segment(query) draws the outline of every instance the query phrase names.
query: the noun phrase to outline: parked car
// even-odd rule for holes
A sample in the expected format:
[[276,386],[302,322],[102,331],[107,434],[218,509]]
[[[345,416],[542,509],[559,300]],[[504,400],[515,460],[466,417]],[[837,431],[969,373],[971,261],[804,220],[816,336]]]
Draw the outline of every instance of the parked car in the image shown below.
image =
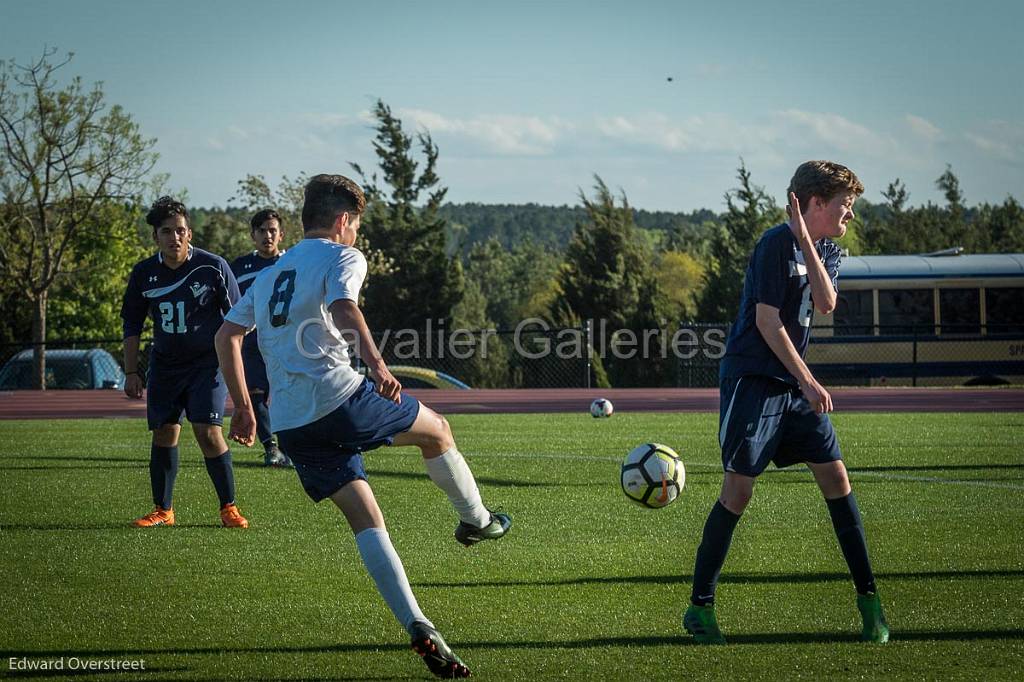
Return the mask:
[[[46,389],[119,389],[124,386],[125,376],[119,364],[109,352],[101,349],[90,349],[78,350],[61,349],[46,351]],[[15,354],[0,370],[0,390],[34,389],[33,372],[33,349],[28,349]]]

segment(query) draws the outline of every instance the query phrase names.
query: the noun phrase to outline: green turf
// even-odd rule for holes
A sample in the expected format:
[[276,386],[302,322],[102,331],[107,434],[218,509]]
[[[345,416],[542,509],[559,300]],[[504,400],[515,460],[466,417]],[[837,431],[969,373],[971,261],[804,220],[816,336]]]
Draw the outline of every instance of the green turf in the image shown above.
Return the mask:
[[[701,649],[683,637],[680,626],[701,527],[721,483],[713,415],[619,414],[600,422],[585,415],[453,416],[450,421],[488,502],[512,513],[515,527],[506,539],[463,549],[451,536],[457,520],[412,449],[380,450],[367,457],[371,479],[421,605],[479,678],[498,680],[570,679],[607,680],[898,678],[1019,678],[1024,662],[1024,414],[839,414],[835,419],[863,515],[893,640],[883,647],[860,644],[854,595],[820,495],[805,469],[763,475],[738,530],[719,590],[717,615],[730,646]],[[146,672],[75,675],[75,679],[425,679],[427,675],[363,570],[352,538],[333,505],[309,503],[292,472],[260,468],[256,451],[235,450],[239,505],[253,525],[248,531],[218,529],[215,497],[195,444],[185,437],[175,502],[179,526],[137,531],[127,522],[148,509],[148,434],[137,420],[0,422],[0,569],[4,578],[0,608],[1,671],[7,672],[11,658],[145,659]],[[675,446],[687,463],[687,485],[679,501],[665,510],[644,510],[627,501],[618,486],[618,461],[632,447],[649,439]]]

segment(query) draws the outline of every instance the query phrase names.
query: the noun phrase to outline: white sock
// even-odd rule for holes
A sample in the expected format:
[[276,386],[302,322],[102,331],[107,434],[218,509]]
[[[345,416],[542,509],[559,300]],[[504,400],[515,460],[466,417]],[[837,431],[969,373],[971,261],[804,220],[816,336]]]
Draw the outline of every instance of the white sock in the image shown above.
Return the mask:
[[472,472],[455,445],[438,457],[426,459],[425,464],[429,478],[446,493],[452,505],[457,512],[461,521],[479,528],[490,524],[490,513],[484,506]]
[[397,619],[408,631],[413,622],[417,620],[431,623],[421,611],[413,594],[402,564],[386,530],[377,528],[369,528],[358,533],[355,537],[358,548],[365,566],[376,584],[378,590]]

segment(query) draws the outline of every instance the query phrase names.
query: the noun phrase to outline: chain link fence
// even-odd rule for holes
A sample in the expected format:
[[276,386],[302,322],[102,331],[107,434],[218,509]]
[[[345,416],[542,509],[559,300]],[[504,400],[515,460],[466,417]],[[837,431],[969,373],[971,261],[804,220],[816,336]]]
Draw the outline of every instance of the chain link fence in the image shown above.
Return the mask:
[[[409,330],[378,332],[374,337],[389,366],[439,373],[474,388],[586,388],[599,385],[605,376],[614,387],[646,386],[717,387],[719,367],[731,325],[687,322],[668,330],[603,330],[587,326],[552,328],[537,324],[513,330]],[[1024,333],[1019,326],[985,325],[969,333],[953,333],[936,326],[860,325],[856,326],[815,326],[805,359],[815,375],[825,386],[935,386],[1024,384]],[[122,339],[71,339],[45,343],[47,389],[123,388]],[[34,344],[0,344],[0,391],[34,387]],[[139,372],[147,371],[151,339],[142,339]],[[410,387],[427,387],[411,378],[405,382]]]

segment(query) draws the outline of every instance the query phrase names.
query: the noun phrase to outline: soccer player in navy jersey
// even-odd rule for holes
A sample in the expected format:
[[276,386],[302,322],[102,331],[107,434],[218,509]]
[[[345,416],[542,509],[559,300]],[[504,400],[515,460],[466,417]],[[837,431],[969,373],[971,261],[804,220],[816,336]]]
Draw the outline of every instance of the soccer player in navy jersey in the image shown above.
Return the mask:
[[[405,393],[383,360],[357,303],[367,268],[366,258],[354,246],[366,200],[359,185],[342,175],[316,175],[306,184],[302,217],[304,237],[273,266],[263,271],[227,317],[216,339],[217,352],[235,407],[229,436],[238,442],[251,445],[255,435],[255,419],[242,368],[241,347],[245,333],[256,327],[270,382],[272,419],[282,447],[292,459],[303,488],[316,503],[328,497],[342,511],[353,533],[361,559],[393,614],[411,636],[412,646],[436,676],[465,678],[470,673],[420,609],[384,523],[382,513],[366,478],[362,453],[386,445],[419,447],[429,479],[445,493],[459,517],[454,539],[466,546],[505,536],[512,519],[485,507],[471,470],[457,447],[446,419]],[[352,369],[349,357],[350,342],[375,379],[369,380]]]
[[707,518],[696,559],[690,605],[683,618],[684,628],[700,643],[725,644],[714,610],[715,589],[735,528],[752,495],[756,478],[772,461],[778,468],[804,462],[810,469],[824,497],[843,554],[852,575],[863,624],[861,640],[882,643],[890,637],[868,556],[863,526],[832,424],[827,415],[833,408],[831,395],[813,376],[804,361],[814,309],[826,315],[835,309],[841,250],[831,239],[842,237],[854,216],[853,205],[865,188],[850,168],[829,161],[809,161],[798,167],[789,185],[788,221],[763,233],[748,263],[739,314],[729,336],[720,370],[720,443],[725,474],[720,496]]
[[[292,462],[279,448],[274,439],[268,407],[269,387],[265,363],[258,347],[257,332],[252,332],[245,337],[242,348],[242,357],[246,381],[255,413],[257,438],[264,448],[264,462],[265,466],[290,467]],[[256,277],[263,269],[275,264],[284,252],[279,249],[284,229],[279,213],[271,209],[262,209],[250,218],[250,235],[255,247],[253,252],[235,259],[230,266],[237,280],[241,296],[243,295]]]
[[[248,523],[235,505],[235,489],[231,453],[223,437],[222,424],[227,392],[218,364],[213,339],[227,312],[239,296],[237,283],[225,259],[192,246],[187,207],[170,197],[162,197],[154,203],[145,220],[152,226],[158,253],[136,264],[129,277],[121,311],[124,333],[125,393],[132,398],[141,398],[146,387],[148,425],[153,434],[149,467],[154,509],[134,522],[135,527],[175,525],[172,497],[178,466],[178,444],[183,412],[188,418],[219,500],[221,521],[224,526],[246,528]],[[152,319],[154,337],[145,383],[138,371],[139,341],[147,315]]]

